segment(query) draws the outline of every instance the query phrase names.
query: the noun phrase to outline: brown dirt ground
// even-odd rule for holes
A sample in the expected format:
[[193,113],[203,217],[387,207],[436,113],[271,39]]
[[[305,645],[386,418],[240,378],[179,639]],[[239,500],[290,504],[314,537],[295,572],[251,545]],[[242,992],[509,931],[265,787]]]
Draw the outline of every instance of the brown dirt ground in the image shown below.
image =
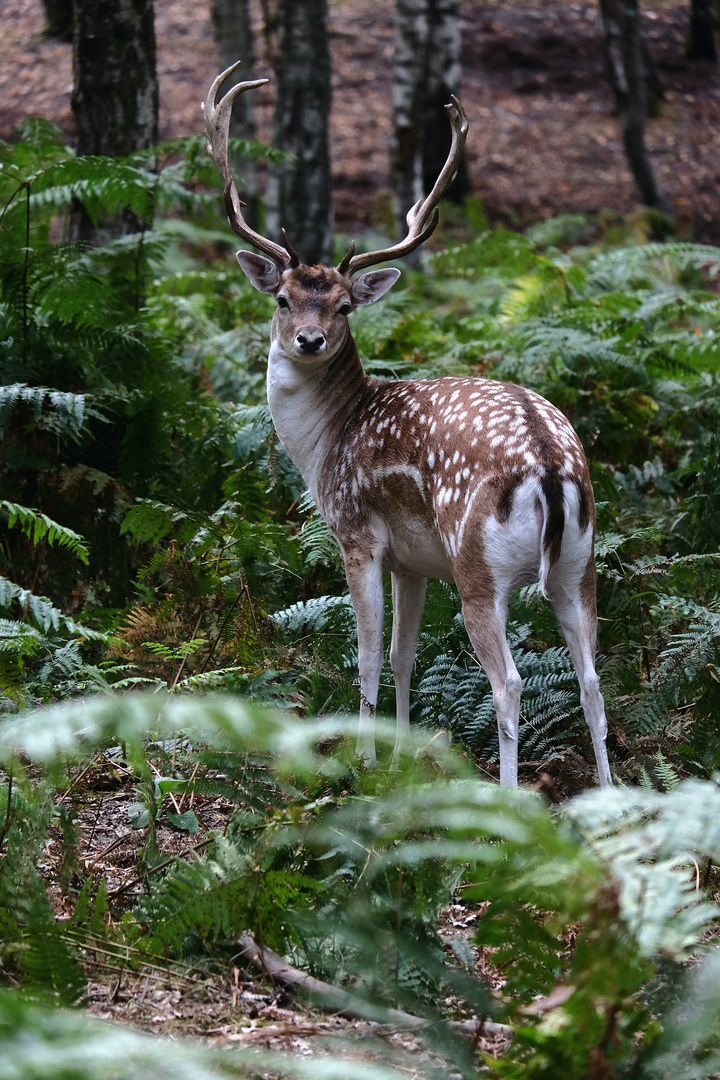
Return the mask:
[[[461,96],[471,121],[468,155],[471,178],[491,220],[517,227],[560,213],[628,215],[637,207],[637,196],[624,159],[620,127],[604,77],[597,3],[562,0],[502,0],[466,3],[462,8],[464,45]],[[388,140],[390,132],[393,37],[393,0],[330,0],[330,18],[334,67],[332,141],[337,230],[352,233],[386,222],[388,201]],[[707,242],[720,243],[720,79],[713,63],[688,64],[683,55],[689,0],[657,0],[643,10],[645,30],[668,94],[662,115],[648,126],[647,141],[658,178],[676,212],[681,236]],[[56,121],[71,141],[74,135],[70,101],[72,77],[70,47],[44,38],[41,0],[4,0],[0,41],[0,137],[7,138],[21,118],[38,113]],[[217,68],[207,0],[155,0],[159,61],[161,138],[200,132],[199,104]],[[270,138],[273,83],[258,91],[260,138]],[[258,75],[272,75],[265,60],[259,60]],[[257,0],[256,29],[261,30],[260,6]]]
[[[373,1023],[324,1014],[291,996],[280,987],[230,959],[225,967],[220,962],[206,970],[181,963],[165,964],[153,960],[130,943],[115,945],[85,936],[83,955],[87,980],[87,1011],[94,1016],[167,1036],[187,1036],[211,1046],[232,1049],[250,1047],[310,1056],[338,1053],[369,1063],[392,1065],[418,1076],[418,1062],[439,1065],[418,1036]],[[107,884],[111,923],[115,924],[134,906],[142,890],[138,868],[147,833],[131,826],[127,810],[137,798],[132,770],[123,762],[119,749],[97,753],[89,763],[75,767],[70,784],[59,797],[70,809],[81,836],[73,886],[77,890],[90,875],[97,886],[103,877]],[[191,836],[172,827],[160,814],[156,844],[163,855],[193,859],[192,850],[202,846],[210,830],[224,831],[233,807],[225,799],[196,796],[191,801],[200,829]],[[74,904],[66,899],[60,883],[62,871],[62,837],[59,827],[54,827],[40,864],[59,921],[70,919]],[[438,931],[450,954],[454,940],[468,941],[486,906],[457,902],[444,911]],[[475,948],[476,971],[497,992],[504,981],[493,967],[489,950]],[[477,1039],[477,1051],[500,1054],[508,1043],[497,1037]],[[167,756],[150,748],[147,756],[152,770],[167,773]],[[187,801],[173,807],[167,796],[162,810],[188,810]],[[452,1016],[454,1001],[449,998],[446,1004]]]

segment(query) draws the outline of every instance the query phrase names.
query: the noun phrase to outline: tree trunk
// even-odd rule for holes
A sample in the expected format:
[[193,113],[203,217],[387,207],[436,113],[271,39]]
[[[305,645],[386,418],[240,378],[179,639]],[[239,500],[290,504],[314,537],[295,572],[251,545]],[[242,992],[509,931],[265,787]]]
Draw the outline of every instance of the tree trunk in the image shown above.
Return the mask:
[[[427,58],[427,78],[425,91],[423,145],[423,194],[430,192],[447,158],[451,143],[451,129],[445,107],[450,101],[451,95],[459,93],[461,37],[458,0],[431,0]],[[456,176],[444,198],[460,203],[470,191],[470,186],[465,157],[462,156]]]
[[624,18],[620,0],[600,0],[600,5],[604,31],[604,47],[606,70],[606,74],[617,103],[618,111],[626,112],[629,101],[629,87],[625,68],[623,50],[623,34]]
[[[623,42],[627,32],[626,21],[629,16],[625,0],[599,0],[604,30],[604,47],[607,78],[615,97],[619,114],[625,113],[629,107],[629,79],[625,67],[625,50]],[[638,32],[640,36],[648,112],[652,117],[659,114],[661,104],[665,97],[664,87],[653,58],[638,24]]]
[[[221,93],[225,93],[231,86],[239,82],[255,79],[255,58],[249,6],[248,0],[211,0],[211,10],[220,71],[224,70],[240,59],[242,67],[222,85]],[[258,225],[258,198],[257,171],[254,161],[245,156],[233,160],[238,189],[247,208],[243,216],[253,228]],[[257,136],[254,95],[245,93],[237,98],[231,115],[230,136],[239,139],[254,141]]]
[[691,60],[702,59],[716,61],[720,58],[719,44],[720,32],[720,3],[716,0],[691,0],[690,21],[686,46],[686,57]]
[[624,0],[624,22],[622,40],[622,59],[627,82],[628,105],[623,138],[627,159],[644,204],[672,218],[672,212],[656,182],[644,142],[644,131],[647,118],[647,93],[645,69],[639,21],[638,0]]
[[[78,130],[77,155],[125,156],[155,146],[158,140],[158,92],[153,4],[151,0],[74,0],[73,68],[74,80],[72,107]],[[127,211],[95,230],[85,212],[74,214],[74,235],[80,239],[104,242],[111,237],[141,230],[146,224]]]
[[282,227],[286,228],[291,242],[306,264],[330,263],[332,255],[332,197],[329,143],[329,122],[331,89],[329,48],[327,29],[327,0],[280,0],[277,15],[279,41],[275,62],[277,94],[272,143],[279,149],[290,152],[295,156],[294,168],[290,165],[271,169],[267,194],[267,234],[277,242],[282,243]]
[[43,0],[43,7],[45,12],[46,22],[45,32],[50,37],[65,42],[72,42],[73,30],[73,0]]
[[[449,102],[451,94],[458,92],[460,65],[460,38],[457,0],[396,0],[395,41],[395,79],[393,89],[394,128],[391,146],[391,183],[397,232],[404,236],[406,213],[415,202],[431,189],[447,157],[451,134],[444,106]],[[470,188],[464,157],[457,176],[446,197],[460,202]]]

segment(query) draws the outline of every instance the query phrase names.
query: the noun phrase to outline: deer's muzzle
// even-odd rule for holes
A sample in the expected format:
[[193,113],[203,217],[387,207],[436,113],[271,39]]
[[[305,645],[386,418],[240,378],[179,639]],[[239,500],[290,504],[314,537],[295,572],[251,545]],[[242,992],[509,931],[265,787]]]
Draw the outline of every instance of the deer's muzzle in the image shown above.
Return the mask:
[[314,353],[322,351],[326,345],[326,338],[324,333],[319,327],[313,326],[307,326],[300,329],[296,335],[295,340],[295,345],[302,351],[308,353]]

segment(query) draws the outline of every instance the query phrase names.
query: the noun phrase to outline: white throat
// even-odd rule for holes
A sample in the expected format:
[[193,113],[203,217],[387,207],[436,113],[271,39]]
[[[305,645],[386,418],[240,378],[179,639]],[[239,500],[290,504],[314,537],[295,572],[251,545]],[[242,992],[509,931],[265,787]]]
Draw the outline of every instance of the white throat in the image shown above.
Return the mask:
[[318,358],[301,360],[289,357],[277,340],[272,342],[269,354],[267,376],[267,396],[272,419],[279,438],[291,458],[300,471],[312,494],[316,497],[316,473],[322,457],[324,436],[335,414],[332,403],[322,399],[318,389],[329,365]]

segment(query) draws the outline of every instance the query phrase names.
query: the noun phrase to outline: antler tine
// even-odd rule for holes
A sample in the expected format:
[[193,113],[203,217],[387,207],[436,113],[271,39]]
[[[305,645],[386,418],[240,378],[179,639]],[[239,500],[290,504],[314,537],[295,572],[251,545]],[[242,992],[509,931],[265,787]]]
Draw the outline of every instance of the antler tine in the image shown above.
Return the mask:
[[207,103],[203,102],[202,107],[205,117],[205,128],[207,148],[220,173],[223,186],[223,193],[227,215],[232,228],[240,238],[251,244],[285,268],[298,265],[300,259],[292,248],[284,248],[259,234],[248,225],[242,214],[243,203],[239,196],[230,166],[228,145],[230,120],[234,101],[240,94],[266,84],[268,79],[251,80],[233,85],[218,102],[217,98],[221,84],[241,65],[239,60],[214,79],[209,90]]
[[446,105],[452,130],[451,146],[445,163],[429,195],[411,208],[407,215],[408,234],[405,239],[390,247],[382,250],[354,255],[354,243],[337,268],[339,272],[349,278],[357,271],[390,259],[402,257],[410,253],[427,240],[436,227],[439,219],[437,206],[456,175],[465,144],[469,125],[464,109],[458,99],[452,94],[450,104]]
[[290,267],[296,267],[300,265],[300,256],[290,242],[286,231],[283,227],[282,232],[285,248],[290,257]]
[[338,272],[343,275],[347,273],[355,251],[355,242],[353,239],[346,254],[338,265],[337,268]]

